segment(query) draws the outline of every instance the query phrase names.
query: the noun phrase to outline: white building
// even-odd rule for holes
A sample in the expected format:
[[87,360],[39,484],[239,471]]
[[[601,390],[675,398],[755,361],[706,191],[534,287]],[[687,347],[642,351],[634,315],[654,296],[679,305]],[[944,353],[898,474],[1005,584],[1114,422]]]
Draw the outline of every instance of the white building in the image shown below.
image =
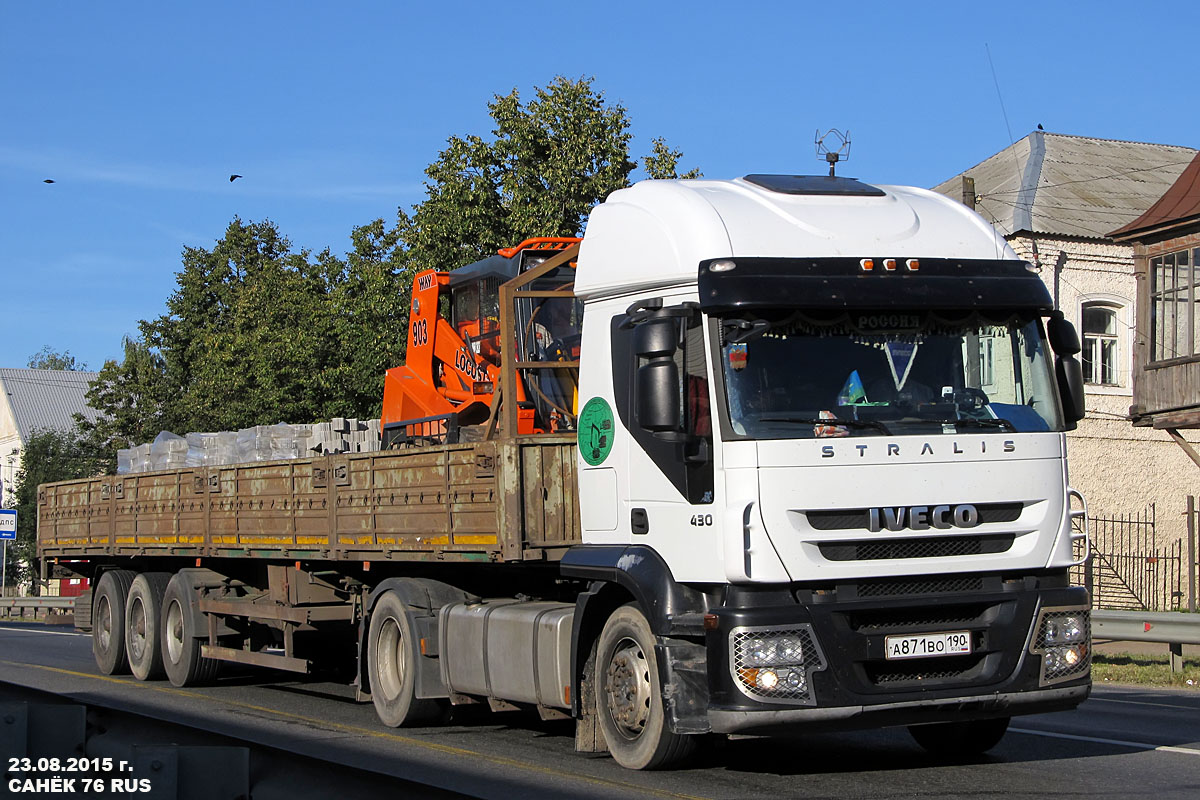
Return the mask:
[[70,431],[75,427],[74,415],[78,413],[93,421],[98,413],[87,405],[86,394],[88,384],[98,376],[97,372],[0,368],[0,506],[9,507],[15,504],[14,492],[16,477],[21,468],[22,454],[31,435],[36,431],[48,429]]
[[1183,534],[1186,495],[1200,493],[1194,466],[1164,431],[1131,425],[1133,348],[1146,337],[1146,321],[1138,319],[1133,245],[1115,242],[1107,235],[1141,216],[1172,185],[1198,152],[1194,148],[1078,137],[1038,131],[934,188],[948,197],[969,201],[970,185],[964,178],[973,180],[975,209],[999,229],[1018,254],[1037,266],[1058,306],[1080,331],[1087,393],[1087,416],[1068,437],[1071,483],[1087,497],[1093,516],[1128,514],[1156,504],[1159,538],[1173,540]]

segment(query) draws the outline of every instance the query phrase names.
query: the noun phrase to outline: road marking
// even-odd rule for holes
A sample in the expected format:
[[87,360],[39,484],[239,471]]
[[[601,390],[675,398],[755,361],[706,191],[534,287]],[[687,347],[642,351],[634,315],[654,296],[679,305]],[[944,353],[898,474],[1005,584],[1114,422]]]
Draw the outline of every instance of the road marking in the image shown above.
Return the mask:
[[1193,706],[1178,705],[1145,701],[1126,700],[1098,697],[1092,695],[1088,701],[1096,701],[1150,706],[1182,710],[1193,712],[1200,710],[1200,708]]
[[1139,749],[1186,754],[1200,757],[1200,749],[1151,744],[1147,743],[1070,734],[1019,728],[1008,728],[1009,732],[1020,733],[1032,735],[1120,746]]
[[518,760],[373,729],[358,727],[232,700],[215,698],[209,695],[172,687],[153,686],[139,682],[131,678],[116,678],[43,665],[0,660],[0,664],[36,669],[66,675],[92,679],[206,701],[211,703],[251,710],[305,723],[315,727],[363,736],[389,740],[446,754],[479,759],[495,764],[524,770],[562,779],[575,780],[628,791],[678,800],[708,800],[700,796],[690,795],[562,770],[539,766]]
[[26,628],[13,628],[0,626],[0,632],[23,633],[31,633],[57,635],[77,636],[90,635],[77,632],[55,631]]

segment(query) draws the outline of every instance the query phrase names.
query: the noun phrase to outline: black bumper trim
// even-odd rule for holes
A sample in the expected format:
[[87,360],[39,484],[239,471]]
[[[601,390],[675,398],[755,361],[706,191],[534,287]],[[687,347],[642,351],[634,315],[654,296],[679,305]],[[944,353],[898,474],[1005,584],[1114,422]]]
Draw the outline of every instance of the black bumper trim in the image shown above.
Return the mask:
[[827,730],[871,728],[892,725],[908,725],[963,720],[965,715],[972,719],[992,718],[1072,709],[1087,698],[1091,689],[1090,682],[1084,685],[1031,691],[907,701],[880,704],[753,711],[710,709],[708,713],[712,731],[720,733],[751,732],[767,732],[772,729],[798,725]]

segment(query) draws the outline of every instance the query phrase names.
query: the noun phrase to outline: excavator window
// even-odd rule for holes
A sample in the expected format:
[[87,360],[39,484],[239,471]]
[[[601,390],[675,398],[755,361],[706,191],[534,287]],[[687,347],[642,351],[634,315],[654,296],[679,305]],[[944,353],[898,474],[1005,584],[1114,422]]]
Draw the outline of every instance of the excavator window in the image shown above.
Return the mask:
[[451,321],[457,332],[474,352],[496,366],[500,364],[499,341],[499,292],[500,280],[493,276],[487,276],[476,281],[462,284],[452,290],[453,295]]

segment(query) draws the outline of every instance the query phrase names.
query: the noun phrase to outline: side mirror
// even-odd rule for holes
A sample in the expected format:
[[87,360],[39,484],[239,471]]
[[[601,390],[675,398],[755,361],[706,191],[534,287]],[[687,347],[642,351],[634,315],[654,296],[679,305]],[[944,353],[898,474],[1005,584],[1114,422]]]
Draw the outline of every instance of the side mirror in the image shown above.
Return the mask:
[[1076,423],[1085,417],[1085,399],[1084,380],[1081,363],[1072,355],[1060,356],[1056,359],[1055,366],[1056,376],[1063,405],[1063,410],[1065,421],[1072,430]]
[[634,332],[634,351],[639,357],[650,360],[673,357],[678,346],[679,338],[678,320],[670,317],[662,317],[655,319],[648,320],[637,325]]
[[681,421],[679,408],[681,392],[679,369],[673,360],[679,343],[679,321],[678,317],[665,316],[641,321],[634,330],[634,352],[645,362],[637,369],[635,380],[636,409],[638,424],[648,432],[677,431]]
[[1081,352],[1081,346],[1078,334],[1073,325],[1062,316],[1061,312],[1055,312],[1055,316],[1047,320],[1046,326],[1047,334],[1051,347],[1058,356],[1073,356]]
[[672,359],[659,359],[643,365],[637,370],[636,381],[637,423],[644,429],[654,432],[672,431],[677,430],[680,424],[680,386],[678,368]]

